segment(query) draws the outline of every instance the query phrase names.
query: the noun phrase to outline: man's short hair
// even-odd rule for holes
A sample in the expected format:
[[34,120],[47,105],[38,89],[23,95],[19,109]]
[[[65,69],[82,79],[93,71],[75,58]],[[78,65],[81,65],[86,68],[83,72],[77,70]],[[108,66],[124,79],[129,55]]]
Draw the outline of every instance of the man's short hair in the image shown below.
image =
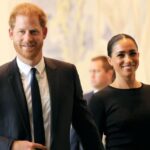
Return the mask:
[[102,56],[93,57],[91,60],[92,62],[97,61],[102,61],[103,63],[103,67],[106,72],[108,71],[112,71],[113,72],[112,77],[112,83],[114,81],[115,77],[116,77],[115,72],[113,68],[108,61],[108,57],[107,56],[101,55]]
[[25,2],[25,3],[18,4],[12,11],[9,18],[9,24],[10,28],[14,28],[15,23],[16,19],[16,16],[20,15],[27,16],[37,16],[39,19],[40,24],[42,27],[46,27],[47,20],[47,16],[43,10],[36,5],[34,4]]
[[92,63],[94,61],[102,61],[103,63],[103,67],[106,71],[111,70],[113,70],[113,67],[109,64],[107,56],[98,56],[91,59]]

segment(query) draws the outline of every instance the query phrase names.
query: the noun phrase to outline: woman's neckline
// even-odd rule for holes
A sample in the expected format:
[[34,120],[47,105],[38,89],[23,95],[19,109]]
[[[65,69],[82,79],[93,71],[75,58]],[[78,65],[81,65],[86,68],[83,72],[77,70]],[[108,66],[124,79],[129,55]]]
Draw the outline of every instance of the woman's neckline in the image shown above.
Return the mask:
[[141,82],[141,86],[132,88],[120,88],[109,85],[107,86],[110,88],[118,90],[124,90],[128,91],[133,90],[137,90],[142,88],[144,84]]

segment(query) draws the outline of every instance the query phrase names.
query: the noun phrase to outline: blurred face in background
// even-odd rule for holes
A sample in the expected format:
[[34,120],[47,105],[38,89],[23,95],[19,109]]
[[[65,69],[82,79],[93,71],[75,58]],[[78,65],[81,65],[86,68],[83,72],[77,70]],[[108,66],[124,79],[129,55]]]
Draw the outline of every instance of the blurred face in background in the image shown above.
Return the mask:
[[104,62],[101,60],[94,60],[96,61],[91,61],[90,70],[90,78],[92,87],[96,90],[100,90],[105,87],[112,82],[113,70],[106,70],[104,67]]

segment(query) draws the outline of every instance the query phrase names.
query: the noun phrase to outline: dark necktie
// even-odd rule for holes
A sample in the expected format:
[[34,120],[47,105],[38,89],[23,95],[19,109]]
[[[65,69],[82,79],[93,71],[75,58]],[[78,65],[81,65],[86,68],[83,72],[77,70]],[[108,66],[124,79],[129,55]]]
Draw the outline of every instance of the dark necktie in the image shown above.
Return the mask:
[[32,68],[31,71],[31,91],[32,103],[33,119],[34,136],[34,141],[35,143],[39,143],[45,145],[45,134],[44,129],[42,108],[41,99],[38,83],[36,77],[36,70],[37,72],[36,68]]

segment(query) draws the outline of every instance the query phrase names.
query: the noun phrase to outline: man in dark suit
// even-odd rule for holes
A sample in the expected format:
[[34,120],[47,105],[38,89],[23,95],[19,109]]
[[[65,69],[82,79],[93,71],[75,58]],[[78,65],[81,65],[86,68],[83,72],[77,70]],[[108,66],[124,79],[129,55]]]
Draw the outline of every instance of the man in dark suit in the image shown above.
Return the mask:
[[[102,150],[103,148],[102,144],[100,143],[98,131],[92,118],[82,98],[82,91],[78,75],[75,66],[71,64],[43,57],[42,52],[42,45],[47,33],[46,22],[46,14],[38,7],[30,3],[24,3],[16,6],[13,10],[10,16],[9,21],[10,28],[9,31],[10,38],[12,39],[17,56],[14,60],[0,67],[0,150],[31,150],[35,149],[48,150],[70,150],[69,135],[71,122],[79,135],[84,146],[85,150]],[[41,125],[41,129],[35,130],[36,125]],[[43,142],[36,142],[39,137],[41,141],[41,137],[43,137]],[[38,121],[35,125],[34,120]],[[36,96],[40,93],[40,97]],[[42,116],[38,115],[42,112]],[[38,100],[38,103],[35,98],[35,96]],[[33,85],[37,85],[34,88]],[[34,103],[37,107],[35,108]],[[39,135],[37,136],[36,131]]]
[[[84,98],[87,102],[88,105],[89,103],[92,98],[92,97],[94,94],[102,89],[112,82],[114,79],[114,71],[112,67],[109,63],[106,56],[98,56],[91,59],[90,71],[90,74],[91,84],[93,88],[93,90],[85,94],[84,93]],[[74,129],[72,127],[70,135],[71,134],[70,138],[71,142],[71,150],[83,150],[82,145],[80,143],[80,137],[79,139],[78,135]]]

